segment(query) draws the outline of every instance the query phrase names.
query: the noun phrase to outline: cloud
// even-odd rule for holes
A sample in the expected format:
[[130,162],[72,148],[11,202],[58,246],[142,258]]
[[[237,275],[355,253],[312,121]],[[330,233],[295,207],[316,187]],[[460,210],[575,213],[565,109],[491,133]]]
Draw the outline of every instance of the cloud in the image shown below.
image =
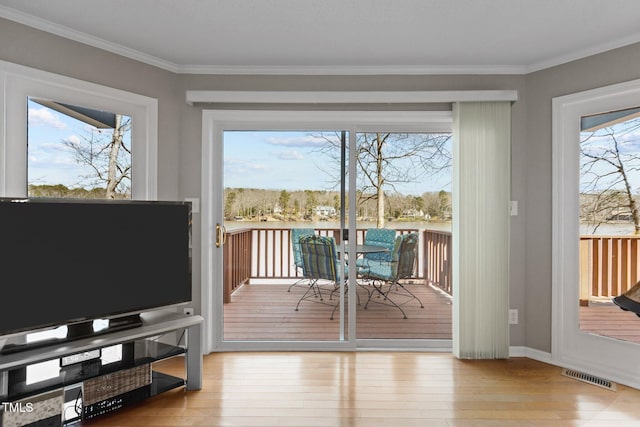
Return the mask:
[[29,166],[45,167],[50,168],[61,168],[78,167],[77,163],[73,155],[66,146],[60,143],[44,143],[29,149]]
[[254,162],[248,160],[233,158],[224,158],[224,165],[225,173],[229,173],[242,174],[254,172],[261,172],[269,169],[265,164]]
[[64,129],[67,127],[66,124],[61,121],[58,116],[48,109],[43,107],[44,108],[28,108],[28,121],[29,125],[38,126],[49,127],[53,127],[57,129]]
[[272,155],[281,160],[302,160],[305,158],[304,157],[301,153],[296,150],[287,150],[283,151],[275,151],[271,153]]
[[[327,143],[326,139],[320,136],[316,135],[301,135],[303,136],[281,137],[269,137],[264,140],[269,144],[279,146],[312,148],[325,146]],[[326,136],[332,139],[332,133]]]
[[64,140],[74,146],[79,146],[81,142],[81,140],[76,134],[70,136]]

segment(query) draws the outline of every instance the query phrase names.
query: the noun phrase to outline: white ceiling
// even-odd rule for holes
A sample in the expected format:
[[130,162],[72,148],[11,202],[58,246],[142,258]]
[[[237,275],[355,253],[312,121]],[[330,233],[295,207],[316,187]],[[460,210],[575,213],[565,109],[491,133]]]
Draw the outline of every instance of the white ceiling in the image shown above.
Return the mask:
[[405,74],[526,73],[640,41],[640,0],[28,0],[0,0],[0,16],[98,47],[175,72],[207,73],[384,74],[394,73]]

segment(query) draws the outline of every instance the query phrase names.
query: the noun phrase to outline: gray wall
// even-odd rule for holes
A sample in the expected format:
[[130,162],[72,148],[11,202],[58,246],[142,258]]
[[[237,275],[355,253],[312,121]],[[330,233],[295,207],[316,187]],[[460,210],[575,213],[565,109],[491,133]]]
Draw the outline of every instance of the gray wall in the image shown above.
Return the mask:
[[[520,310],[520,325],[512,326],[511,345],[528,347],[547,352],[551,350],[551,100],[555,96],[640,77],[640,45],[624,48],[525,76],[246,76],[178,75],[91,47],[55,36],[0,18],[0,59],[157,98],[159,103],[159,199],[181,199],[200,196],[201,138],[201,107],[188,106],[185,102],[185,90],[233,90],[518,90],[519,98],[513,107],[512,184],[512,199],[519,201],[520,216],[512,217],[510,291],[511,307]],[[194,296],[198,304],[200,300],[199,219],[196,215],[194,234]],[[425,106],[404,106],[410,110]],[[428,108],[443,109],[442,104]]]

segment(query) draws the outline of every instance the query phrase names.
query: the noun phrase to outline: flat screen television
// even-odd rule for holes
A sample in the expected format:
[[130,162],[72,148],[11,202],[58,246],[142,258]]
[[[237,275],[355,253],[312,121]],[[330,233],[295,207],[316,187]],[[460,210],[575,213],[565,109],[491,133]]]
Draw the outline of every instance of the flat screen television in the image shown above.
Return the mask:
[[[69,325],[69,331],[74,330],[74,325],[81,325],[76,329],[84,332],[93,319],[135,318],[141,312],[177,305],[192,300],[190,244],[191,218],[190,202],[183,202],[0,198],[0,338],[50,327]],[[119,320],[110,320],[116,326]]]

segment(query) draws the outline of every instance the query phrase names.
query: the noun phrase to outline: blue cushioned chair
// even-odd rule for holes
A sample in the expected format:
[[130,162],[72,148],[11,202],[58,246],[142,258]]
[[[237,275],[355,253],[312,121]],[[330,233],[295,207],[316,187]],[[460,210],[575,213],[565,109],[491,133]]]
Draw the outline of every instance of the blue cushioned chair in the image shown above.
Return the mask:
[[332,306],[334,307],[331,314],[330,319],[332,319],[338,304],[325,301],[322,293],[321,284],[327,284],[332,288],[329,292],[329,300],[332,300],[331,296],[339,286],[340,279],[338,257],[334,238],[324,236],[308,235],[300,238],[299,242],[301,255],[303,274],[305,278],[309,279],[309,287],[305,293],[300,299],[297,304],[295,310],[298,311],[300,304],[303,300],[307,300]]
[[370,228],[365,231],[364,245],[380,246],[386,249],[387,251],[371,253],[367,253],[360,259],[355,262],[358,267],[365,267],[372,261],[382,261],[391,262],[391,253],[394,247],[396,236],[396,231],[392,229],[388,229]]
[[[303,267],[299,241],[301,237],[305,236],[314,235],[314,229],[310,228],[294,228],[290,230],[290,235],[292,252],[295,266],[297,271],[302,271]],[[289,293],[292,287],[304,284],[306,285],[307,279],[303,277],[303,278],[299,280],[294,283],[287,289]]]
[[[372,301],[372,297],[375,292],[383,301],[373,300],[375,302],[391,305],[397,307],[402,313],[405,320],[407,316],[401,306],[414,299],[419,303],[421,308],[425,307],[417,296],[416,296],[403,285],[399,280],[413,277],[418,241],[418,236],[415,232],[395,237],[394,245],[390,253],[390,261],[380,260],[369,260],[366,264],[359,268],[359,274],[371,284],[372,290],[369,295],[369,298],[364,308],[368,308],[368,303]],[[401,303],[396,296],[405,297]]]

